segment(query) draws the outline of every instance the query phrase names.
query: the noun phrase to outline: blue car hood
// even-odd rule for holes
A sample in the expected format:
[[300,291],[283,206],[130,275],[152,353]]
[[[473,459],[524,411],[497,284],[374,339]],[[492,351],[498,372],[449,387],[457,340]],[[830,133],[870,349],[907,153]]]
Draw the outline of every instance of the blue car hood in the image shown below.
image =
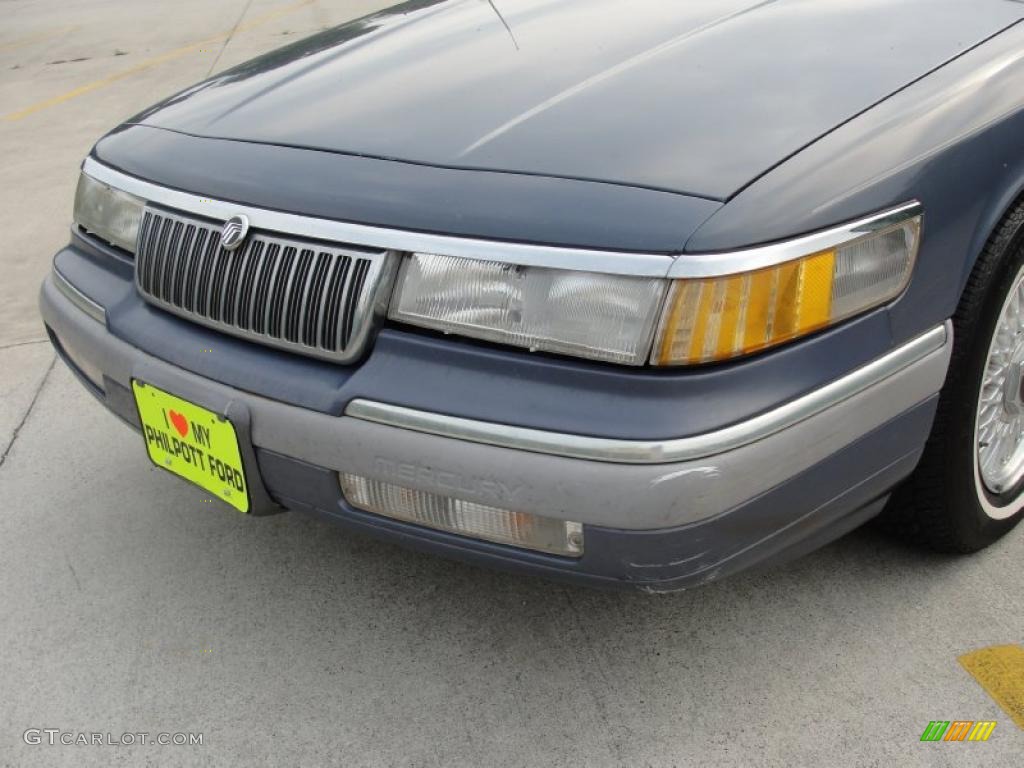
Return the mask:
[[178,95],[135,118],[134,122],[198,136],[299,147],[436,166],[571,178],[637,186],[723,200],[816,139],[1024,17],[1024,5],[1006,0],[705,0],[418,0],[325,32],[235,68]]

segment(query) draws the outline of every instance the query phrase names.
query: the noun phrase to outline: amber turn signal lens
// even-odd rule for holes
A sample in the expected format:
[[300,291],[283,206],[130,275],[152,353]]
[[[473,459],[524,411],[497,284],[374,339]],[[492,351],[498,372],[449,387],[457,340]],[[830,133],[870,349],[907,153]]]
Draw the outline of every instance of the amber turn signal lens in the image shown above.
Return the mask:
[[652,356],[654,365],[687,365],[726,360],[773,347],[814,332],[899,297],[909,281],[917,251],[920,228],[919,217],[837,248],[763,269],[715,278],[675,280],[663,314]]

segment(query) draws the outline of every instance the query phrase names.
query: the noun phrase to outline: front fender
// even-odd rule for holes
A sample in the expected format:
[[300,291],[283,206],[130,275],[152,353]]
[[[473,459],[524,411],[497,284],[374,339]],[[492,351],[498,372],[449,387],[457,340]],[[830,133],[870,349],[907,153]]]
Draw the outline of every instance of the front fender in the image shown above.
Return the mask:
[[779,240],[834,225],[914,199],[925,205],[925,226],[920,259],[908,292],[891,307],[893,339],[896,344],[953,315],[972,265],[995,227],[1024,188],[1024,24],[1018,24],[841,126],[746,187],[698,229],[686,244],[686,252],[714,252]]

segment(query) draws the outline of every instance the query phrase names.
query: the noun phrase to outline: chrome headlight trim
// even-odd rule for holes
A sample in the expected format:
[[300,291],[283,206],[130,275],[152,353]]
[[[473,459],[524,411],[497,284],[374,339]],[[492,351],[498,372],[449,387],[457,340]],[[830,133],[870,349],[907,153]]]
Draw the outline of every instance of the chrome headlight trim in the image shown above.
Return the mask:
[[850,245],[920,216],[924,213],[923,205],[916,200],[853,222],[803,236],[775,243],[743,249],[718,253],[686,254],[677,258],[667,274],[670,279],[692,279],[720,277],[772,267],[802,258],[812,254]]
[[559,247],[452,236],[387,228],[293,214],[213,199],[159,185],[121,172],[90,157],[83,162],[83,171],[96,180],[152,203],[189,213],[224,220],[238,214],[245,214],[253,227],[288,234],[402,252],[419,252],[503,263],[620,275],[676,279],[723,276],[784,263],[814,252],[850,243],[923,213],[921,202],[914,200],[843,225],[780,242],[718,253],[692,254],[645,253]]

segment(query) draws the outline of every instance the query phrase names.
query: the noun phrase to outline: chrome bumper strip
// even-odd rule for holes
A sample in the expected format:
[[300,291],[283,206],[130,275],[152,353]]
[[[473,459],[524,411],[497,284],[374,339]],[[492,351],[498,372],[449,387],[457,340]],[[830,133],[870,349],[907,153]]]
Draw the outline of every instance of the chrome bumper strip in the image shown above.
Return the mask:
[[952,339],[952,326],[948,322],[927,332],[872,362],[833,382],[784,405],[741,423],[713,432],[685,438],[649,441],[620,440],[550,432],[468,419],[427,412],[362,399],[352,400],[344,415],[366,421],[454,439],[549,455],[620,464],[668,464],[713,456],[756,442],[799,423],[877,385],[911,365],[944,348]]
[[77,307],[99,323],[106,325],[106,317],[105,308],[94,301],[84,294],[68,281],[66,277],[54,267],[53,271],[54,282],[59,291]]

